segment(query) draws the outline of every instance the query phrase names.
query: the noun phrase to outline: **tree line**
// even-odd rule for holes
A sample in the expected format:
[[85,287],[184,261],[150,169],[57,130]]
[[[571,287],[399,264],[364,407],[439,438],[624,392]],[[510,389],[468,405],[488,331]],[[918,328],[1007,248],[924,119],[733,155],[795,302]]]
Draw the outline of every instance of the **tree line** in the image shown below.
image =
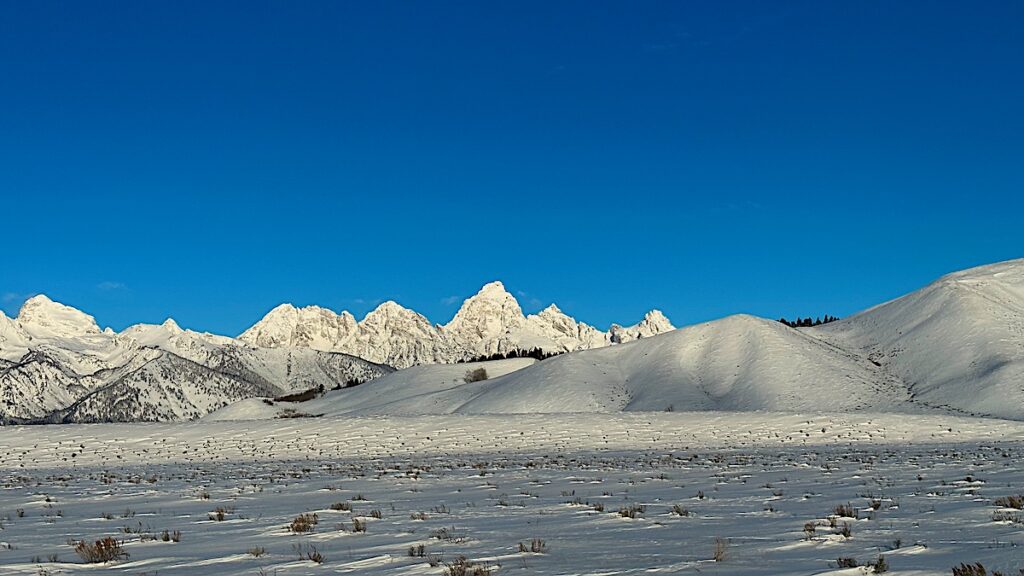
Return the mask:
[[809,317],[805,318],[798,317],[794,320],[791,321],[783,317],[783,318],[778,319],[779,322],[795,328],[800,327],[809,327],[818,326],[839,320],[839,318],[835,316],[825,315],[824,318],[820,317],[813,319]]
[[537,360],[542,360],[565,353],[563,351],[551,352],[547,352],[538,347],[530,349],[515,349],[502,353],[495,353],[487,355],[480,355],[475,357],[458,360],[457,363],[462,363],[481,362],[499,360],[517,358],[533,358]]

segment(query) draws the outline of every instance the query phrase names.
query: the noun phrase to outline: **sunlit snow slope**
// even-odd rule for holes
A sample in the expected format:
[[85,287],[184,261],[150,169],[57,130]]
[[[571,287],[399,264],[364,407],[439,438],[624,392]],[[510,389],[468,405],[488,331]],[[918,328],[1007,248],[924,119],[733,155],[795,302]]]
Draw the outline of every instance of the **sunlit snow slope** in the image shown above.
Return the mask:
[[776,321],[738,315],[615,346],[561,355],[482,382],[462,383],[455,367],[423,367],[399,372],[356,389],[337,391],[302,408],[307,411],[328,414],[530,413],[686,410],[852,411],[945,412],[1024,419],[1024,259],[953,273],[918,291],[845,320],[812,329],[794,329]]
[[839,322],[807,330],[808,334],[868,357],[886,372],[902,380],[916,402],[975,413],[1014,418],[1024,418],[1024,258],[950,274],[922,289]]

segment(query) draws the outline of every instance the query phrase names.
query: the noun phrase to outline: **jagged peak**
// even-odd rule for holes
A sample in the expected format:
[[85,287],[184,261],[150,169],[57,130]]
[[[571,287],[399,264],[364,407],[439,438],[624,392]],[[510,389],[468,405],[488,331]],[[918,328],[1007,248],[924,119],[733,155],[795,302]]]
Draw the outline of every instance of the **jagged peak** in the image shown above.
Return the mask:
[[398,311],[404,311],[411,310],[392,300],[387,300],[377,305],[372,312],[379,311],[389,311],[393,310]]
[[535,318],[551,322],[567,320],[577,324],[581,324],[573,318],[565,313],[555,304],[551,304],[536,314],[530,314],[527,318]]
[[184,332],[176,322],[173,318],[168,317],[161,325],[166,330],[173,334],[180,334]]
[[282,318],[295,319],[310,315],[319,315],[343,317],[354,321],[353,315],[345,309],[339,313],[335,312],[331,309],[315,305],[310,305],[298,307],[290,303],[282,303],[270,310],[257,325],[267,320]]
[[392,300],[387,300],[378,305],[364,317],[364,322],[371,317],[386,316],[402,316],[421,317],[423,316],[411,309],[405,307]]
[[22,325],[40,328],[57,336],[68,336],[86,334],[97,334],[101,332],[98,325],[93,317],[77,309],[52,300],[45,295],[41,294],[27,299],[20,309],[17,319]]
[[[449,323],[444,326],[448,330],[457,330],[467,325],[479,326],[481,322],[507,324],[517,324],[525,321],[520,305],[514,296],[506,290],[502,282],[495,281],[487,284],[475,295],[466,300]],[[493,325],[490,329],[496,329]]]
[[46,295],[41,293],[32,296],[26,299],[23,305],[33,303],[58,303]]
[[266,316],[269,316],[283,314],[290,314],[298,310],[293,304],[289,303],[281,303],[273,308],[268,312]]
[[643,321],[647,323],[655,323],[671,327],[672,325],[668,318],[664,314],[663,312],[657,309],[653,309],[645,314]]
[[497,280],[488,283],[483,286],[473,298],[501,299],[510,298],[515,298],[508,291],[502,282]]
[[556,304],[552,303],[541,311],[539,314],[546,315],[564,315],[564,313]]

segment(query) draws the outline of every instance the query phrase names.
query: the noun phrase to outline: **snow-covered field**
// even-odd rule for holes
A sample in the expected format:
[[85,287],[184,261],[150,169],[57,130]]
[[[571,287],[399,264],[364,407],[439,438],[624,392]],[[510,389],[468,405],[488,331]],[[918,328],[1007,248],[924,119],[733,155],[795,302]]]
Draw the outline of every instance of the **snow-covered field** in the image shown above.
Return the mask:
[[[1000,420],[900,414],[803,415],[768,413],[674,412],[564,415],[324,417],[254,421],[199,421],[177,424],[107,424],[3,428],[0,447],[0,574],[85,574],[99,571],[126,574],[445,574],[460,555],[495,574],[637,574],[660,573],[773,574],[860,574],[869,568],[838,568],[838,561],[874,562],[881,555],[893,574],[951,574],[951,566],[973,561],[1014,576],[1024,567],[1024,512],[995,504],[997,498],[1024,493],[1024,423]],[[109,536],[121,542],[129,557],[109,564],[85,565],[71,546],[77,540],[93,541]],[[315,514],[316,523],[308,533],[287,528],[301,514]]]

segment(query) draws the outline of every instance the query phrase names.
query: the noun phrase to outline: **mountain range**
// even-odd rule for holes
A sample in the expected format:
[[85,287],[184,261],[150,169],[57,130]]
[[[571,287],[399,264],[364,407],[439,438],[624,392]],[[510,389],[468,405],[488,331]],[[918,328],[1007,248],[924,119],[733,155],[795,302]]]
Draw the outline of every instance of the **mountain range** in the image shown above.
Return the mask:
[[280,305],[237,338],[183,330],[171,318],[159,325],[138,324],[117,333],[108,328],[101,331],[93,316],[40,295],[26,301],[15,319],[0,313],[0,422],[70,422],[186,420],[196,418],[232,402],[253,397],[277,396],[317,387],[334,388],[379,377],[396,369],[421,364],[456,362],[484,354],[538,348],[548,352],[567,352],[630,341],[674,329],[659,311],[650,311],[640,323],[626,328],[614,324],[607,333],[570,318],[553,305],[538,314],[525,316],[515,298],[498,282],[492,282],[465,301],[453,320],[444,326],[432,325],[425,317],[394,302],[384,302],[359,322],[348,312],[335,313],[323,307]]
[[[161,325],[137,325],[118,333],[99,329],[93,317],[40,296],[28,300],[14,320],[0,314],[0,421],[75,422],[191,419],[204,416],[222,419],[280,417],[285,409],[316,415],[526,413],[692,410],[820,412],[923,412],[1024,419],[1024,260],[1013,260],[946,275],[922,289],[841,320],[814,327],[793,328],[781,322],[741,314],[676,330],[656,310],[637,325],[601,331],[572,319],[553,306],[528,316],[500,283],[491,283],[465,302],[450,323],[440,326],[393,302],[384,303],[357,323],[350,313],[281,305],[237,339],[183,330],[170,320]],[[524,358],[479,363],[451,364],[475,356],[532,347],[566,353],[540,361]],[[334,390],[301,405],[265,400],[269,397],[320,386]],[[486,379],[465,378],[468,369],[486,370]],[[370,380],[354,388],[346,384]]]
[[300,347],[326,351],[342,352],[401,369],[420,364],[450,363],[480,356],[537,348],[550,353],[572,352],[623,343],[673,330],[673,326],[659,310],[652,310],[636,325],[624,327],[614,323],[606,333],[570,317],[553,304],[536,314],[525,315],[515,297],[498,281],[485,285],[478,293],[465,301],[451,321],[444,325],[434,325],[422,315],[392,301],[384,302],[359,321],[347,310],[339,313],[317,306],[298,308],[290,304],[283,304],[273,309],[261,320],[239,336],[239,340],[262,348]]
[[[336,391],[292,409],[327,415],[389,415],[649,411],[774,411],[807,413],[856,411],[947,414],[1024,419],[1024,260],[1015,260],[950,274],[921,289],[848,318],[815,327],[793,328],[783,323],[747,315],[735,315],[623,344],[565,354],[538,362],[522,359],[454,366],[419,366],[389,374],[364,386]],[[221,419],[273,417],[283,407],[243,401],[209,416]],[[486,380],[465,382],[466,370],[482,368],[488,372]]]
[[230,338],[180,329],[172,319],[160,325],[134,325],[119,333],[99,328],[92,316],[38,295],[25,302],[17,318],[11,319],[0,313],[0,422],[72,422],[185,420],[196,418],[228,403],[255,396],[275,396],[319,386],[331,388],[378,377],[394,369],[348,355],[304,349],[261,349]]

